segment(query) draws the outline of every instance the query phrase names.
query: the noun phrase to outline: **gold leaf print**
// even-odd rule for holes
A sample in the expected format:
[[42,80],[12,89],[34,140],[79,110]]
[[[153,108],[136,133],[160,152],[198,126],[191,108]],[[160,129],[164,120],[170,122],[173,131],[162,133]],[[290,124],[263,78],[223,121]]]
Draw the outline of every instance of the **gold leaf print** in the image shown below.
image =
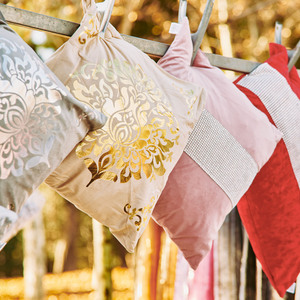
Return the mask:
[[87,157],[84,161],[85,163],[92,175],[92,179],[88,185],[86,186],[88,186],[94,181],[98,179],[100,179],[112,181],[117,181],[117,175],[114,173],[107,170],[111,167],[110,166],[114,165],[114,156],[112,155],[112,151],[109,151],[103,154],[102,154],[100,158],[98,164],[98,168],[95,162],[91,159]]
[[179,88],[175,86],[173,87],[178,90],[181,94],[185,100],[188,105],[189,109],[188,114],[191,114],[191,112],[196,113],[196,110],[194,108],[195,102],[196,104],[198,99],[197,95],[195,95],[193,90],[184,90],[183,88]]
[[78,38],[78,42],[81,44],[85,44],[87,41],[87,39],[89,39],[98,35],[99,31],[99,26],[97,20],[96,21],[97,16],[94,16],[90,18],[88,25],[83,32],[82,31]]
[[[98,65],[90,63],[85,65],[78,73],[72,75],[72,84],[71,91],[75,97],[99,110],[109,118],[103,128],[89,133],[76,149],[76,153],[79,158],[83,158],[86,165],[92,174],[89,184],[98,179],[107,180],[125,183],[132,179],[139,180],[143,178],[155,179],[156,176],[163,176],[166,171],[165,162],[172,162],[172,148],[178,143],[179,135],[179,126],[170,106],[161,90],[157,87],[154,81],[147,76],[139,65],[133,66],[126,61],[112,60],[108,62],[104,60]],[[89,86],[84,85],[85,78],[90,78]]]
[[150,203],[150,204],[142,208],[132,208],[132,207],[129,203],[124,206],[124,212],[129,215],[129,220],[135,220],[134,223],[136,227],[137,232],[138,231],[142,228],[144,228],[147,223],[148,220],[150,215],[151,215],[155,202],[156,197],[154,196],[152,196]]

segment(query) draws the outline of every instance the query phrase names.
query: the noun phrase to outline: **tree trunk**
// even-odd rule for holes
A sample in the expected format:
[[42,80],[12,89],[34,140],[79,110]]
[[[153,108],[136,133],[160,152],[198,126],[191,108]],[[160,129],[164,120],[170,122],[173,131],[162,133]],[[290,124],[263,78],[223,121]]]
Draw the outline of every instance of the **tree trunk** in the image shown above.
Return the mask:
[[66,253],[64,267],[64,271],[69,271],[78,269],[77,268],[77,263],[76,242],[78,237],[79,225],[79,212],[77,208],[71,203],[67,201],[66,202],[66,206],[68,210],[68,218],[66,226],[66,231],[65,233],[67,245],[66,243]]
[[239,300],[247,300],[246,297],[246,289],[247,275],[246,270],[247,272],[247,262],[249,247],[249,241],[248,236],[245,229],[243,229],[243,241],[242,256],[241,260],[240,279],[239,298]]
[[63,238],[57,241],[55,251],[53,267],[53,273],[60,273],[64,271],[69,271],[77,269],[77,263],[76,242],[78,237],[79,225],[79,212],[77,208],[71,203],[65,200],[65,205],[68,215],[66,222],[66,226],[64,227]]
[[262,290],[263,292],[263,278],[262,273],[263,275],[262,268],[262,267],[259,261],[256,258],[256,300],[266,300],[268,299],[263,299]]
[[95,300],[106,300],[106,294],[105,292],[106,288],[105,278],[104,255],[104,244],[105,240],[104,236],[103,227],[99,222],[94,219],[93,220],[93,236],[94,256],[93,279],[93,286],[95,290]]
[[44,250],[45,246],[45,242],[44,227],[42,213],[40,213],[34,220],[24,228],[23,235],[23,239],[24,259],[23,264],[24,268],[23,272],[24,274],[25,296],[25,300],[40,300],[44,298],[45,294],[43,283],[43,277],[46,271],[45,254]]
[[241,226],[239,217],[237,213],[237,209],[234,209],[226,218],[224,223],[219,232],[217,245],[218,249],[218,275],[217,273],[218,281],[218,296],[217,296],[219,300],[237,300],[239,296],[240,280],[241,256]]

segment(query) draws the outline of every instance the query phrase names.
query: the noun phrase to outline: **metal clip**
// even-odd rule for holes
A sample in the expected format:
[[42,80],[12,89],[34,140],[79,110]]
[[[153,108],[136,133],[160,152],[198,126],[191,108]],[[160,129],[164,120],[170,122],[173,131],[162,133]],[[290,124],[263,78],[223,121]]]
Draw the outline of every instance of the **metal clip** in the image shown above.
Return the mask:
[[109,23],[109,21],[111,17],[112,12],[115,1],[116,0],[105,0],[105,1],[98,3],[96,3],[97,9],[97,11],[101,13],[103,16],[101,23],[100,28],[101,29],[100,34],[104,34]]

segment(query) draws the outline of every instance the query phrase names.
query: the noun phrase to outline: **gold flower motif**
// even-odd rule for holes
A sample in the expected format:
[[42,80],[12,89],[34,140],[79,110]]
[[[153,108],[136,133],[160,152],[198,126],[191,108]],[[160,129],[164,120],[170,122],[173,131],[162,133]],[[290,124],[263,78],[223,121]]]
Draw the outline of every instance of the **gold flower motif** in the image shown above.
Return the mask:
[[81,33],[78,38],[78,42],[81,44],[85,44],[87,41],[89,39],[98,35],[99,31],[99,27],[98,23],[100,23],[96,20],[97,16],[92,16],[94,17],[91,17],[88,23],[88,26],[86,26],[84,31],[82,32]]
[[129,220],[133,220],[135,217],[135,221],[134,223],[137,228],[137,231],[141,230],[140,229],[145,227],[148,222],[149,216],[151,215],[154,205],[157,202],[155,201],[156,197],[154,196],[152,196],[150,203],[150,204],[142,208],[132,208],[130,204],[129,203],[124,206],[124,212],[129,215]]
[[[86,165],[92,174],[92,178],[88,185],[99,179],[124,183],[133,178],[137,181],[143,177],[154,179],[156,175],[161,176],[166,173],[165,162],[172,161],[172,147],[178,143],[179,133],[178,123],[172,112],[171,108],[162,92],[156,85],[154,81],[147,77],[139,65],[133,66],[125,61],[114,60],[108,61],[103,60],[100,65],[87,64],[77,73],[72,75],[73,84],[71,91],[75,97],[99,110],[108,117],[106,125],[101,129],[89,133],[76,149],[76,153],[79,158],[83,158]],[[89,87],[84,84],[85,78],[89,80]]]

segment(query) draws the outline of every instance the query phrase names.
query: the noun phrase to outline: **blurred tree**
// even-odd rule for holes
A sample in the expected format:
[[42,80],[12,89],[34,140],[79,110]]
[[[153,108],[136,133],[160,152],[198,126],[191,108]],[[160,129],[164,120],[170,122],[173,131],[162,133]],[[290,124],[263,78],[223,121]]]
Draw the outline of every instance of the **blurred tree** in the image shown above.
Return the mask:
[[39,300],[44,298],[45,294],[43,282],[43,277],[46,271],[45,260],[45,242],[44,227],[42,213],[40,213],[37,217],[24,228],[23,232],[24,266],[24,280],[25,294],[24,296],[26,300]]
[[[105,241],[104,230],[103,225],[94,219],[93,220],[93,235],[94,255],[93,278],[93,284],[95,291],[95,300],[104,300],[106,297],[106,282],[105,277],[106,279],[105,261],[105,251],[104,253],[105,245],[104,246]],[[108,254],[108,258],[110,257]]]
[[20,232],[12,239],[11,239],[0,253],[0,278],[11,277],[17,277],[22,276],[23,272],[23,262],[22,239],[22,233]]
[[[282,38],[282,44],[291,50],[300,38],[300,1],[288,0],[227,0],[227,17],[225,21],[219,15],[219,11],[215,4],[202,48],[206,51],[221,54],[227,47],[221,47],[220,36],[218,28],[221,23],[226,25],[230,34],[232,53],[233,57],[248,59],[263,62],[268,56],[268,44],[274,41],[275,21],[283,23]],[[92,226],[90,217],[81,212],[73,210],[68,203],[54,192],[49,192],[49,199],[45,205],[44,214],[46,238],[47,270],[52,271],[55,254],[55,249],[59,240],[65,239],[64,231],[72,230],[72,249],[77,252],[76,259],[74,253],[71,265],[76,261],[76,268],[92,267],[93,262]],[[116,0],[112,16],[111,22],[120,32],[144,38],[170,43],[174,36],[168,33],[171,22],[177,22],[178,0]],[[29,0],[0,0],[2,3],[59,18],[80,23],[82,15],[81,0],[43,0],[39,1]],[[20,276],[22,272],[22,235],[18,234],[15,238],[11,240],[0,254],[0,277],[9,276]],[[13,27],[27,43],[37,51],[39,47],[55,50],[65,42],[67,38],[54,35],[46,34],[46,40],[41,44],[34,42],[31,30],[15,26]],[[189,0],[187,11],[192,32],[197,30],[207,0]],[[106,229],[106,245],[111,251],[113,267],[119,264],[125,265],[125,251]],[[78,228],[65,225],[70,218],[67,213],[71,211]],[[300,68],[300,60],[296,65]],[[75,268],[69,264],[69,268]]]
[[[205,39],[205,49],[209,46],[213,53],[222,53],[218,30],[218,24],[228,24],[231,37],[233,57],[262,61],[268,57],[268,44],[274,40],[275,21],[283,23],[282,40],[283,45],[290,49],[295,46],[300,37],[300,2],[291,0],[228,0],[228,19],[224,22],[218,15],[217,5],[215,5]],[[169,43],[173,40],[173,35],[168,33],[171,22],[177,21],[178,9],[178,0],[116,0],[111,19],[111,23],[122,33]],[[47,0],[40,1],[26,0],[0,0],[0,2],[21,8],[76,22],[80,22],[82,15],[80,0],[51,1]],[[205,7],[206,0],[189,0],[187,11],[192,32],[196,31]],[[57,36],[48,34],[45,46],[57,49],[67,39]],[[25,40],[33,46],[30,37],[30,33],[19,28],[21,34]]]

